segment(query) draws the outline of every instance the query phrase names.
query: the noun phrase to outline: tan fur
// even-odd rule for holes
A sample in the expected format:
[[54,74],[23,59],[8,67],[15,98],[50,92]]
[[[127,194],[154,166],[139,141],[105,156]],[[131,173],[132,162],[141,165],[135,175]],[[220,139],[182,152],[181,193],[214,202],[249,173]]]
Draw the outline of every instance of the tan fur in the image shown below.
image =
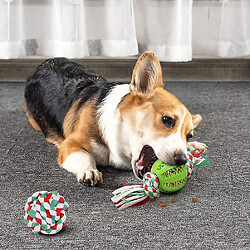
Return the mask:
[[55,146],[59,147],[60,145],[64,140],[63,138],[56,133],[53,133],[53,135],[50,131],[50,135],[46,137],[46,141],[50,143],[55,145]]
[[79,117],[78,113],[77,112],[77,108],[78,110],[80,100],[74,103],[66,115],[63,124],[63,130],[65,138],[66,138],[74,132],[75,126],[78,121]]
[[[76,152],[83,149],[90,153],[91,153],[92,149],[90,142],[92,138],[98,141],[100,141],[99,135],[99,131],[98,127],[95,113],[96,113],[95,107],[95,103],[93,101],[86,104],[77,114],[71,110],[69,111],[67,115],[63,126],[65,130],[64,133],[66,138],[60,146],[58,150],[58,162],[61,166],[65,160],[70,153]],[[75,124],[71,122],[76,120]],[[78,117],[71,117],[76,115]],[[74,109],[76,107],[71,108]]]
[[[158,137],[166,137],[173,133],[176,133],[181,119],[183,115],[183,106],[179,100],[173,95],[165,90],[161,88],[157,88],[155,91],[154,97],[152,98],[152,102],[154,113],[154,128],[156,132]],[[176,120],[176,122],[174,128],[168,128],[163,124],[162,119],[162,115],[165,115],[170,117]]]
[[[136,111],[144,112],[145,116],[147,120],[142,122],[149,124],[153,124],[154,131],[157,137],[167,137],[172,133],[176,132],[181,118],[183,114],[183,106],[177,98],[168,92],[160,88],[156,88],[153,94],[150,98],[141,96],[137,96],[129,95],[125,97],[123,102],[119,106],[121,115],[124,116],[129,115],[133,127],[136,128],[139,122],[136,117]],[[184,142],[186,137],[186,136],[192,129],[190,122],[192,118],[187,108],[186,111],[186,115],[182,129],[182,135]],[[162,122],[162,115],[166,115],[176,119],[176,126],[171,129],[167,128]]]
[[197,115],[192,115],[193,125],[195,129],[199,124],[201,122],[202,118],[199,114],[195,114]]
[[26,102],[24,102],[24,110],[29,122],[34,129],[40,132],[42,132],[41,128],[40,127],[33,118],[30,114],[27,107]]
[[185,106],[186,112],[186,116],[185,116],[183,125],[181,129],[181,134],[183,141],[185,141],[187,143],[186,139],[187,135],[187,134],[191,133],[190,134],[194,135],[194,127],[192,125],[192,116],[187,108]]
[[158,87],[163,88],[162,73],[161,66],[159,61],[155,54],[151,52],[145,52],[138,60],[134,68],[130,85],[130,93],[133,95],[137,95],[139,94],[148,96],[153,93],[154,89]]

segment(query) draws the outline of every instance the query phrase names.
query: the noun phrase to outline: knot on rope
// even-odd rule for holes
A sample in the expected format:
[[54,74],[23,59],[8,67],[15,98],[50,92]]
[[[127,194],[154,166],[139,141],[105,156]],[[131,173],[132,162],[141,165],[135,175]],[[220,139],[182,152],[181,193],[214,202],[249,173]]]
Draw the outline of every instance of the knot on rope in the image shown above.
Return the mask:
[[158,186],[159,188],[159,180],[156,174],[152,173],[153,172],[149,172],[145,174],[143,178],[143,187],[145,191],[146,195],[147,195],[151,198],[157,198],[161,195],[160,194]]
[[64,227],[68,217],[68,203],[64,200],[63,196],[59,195],[59,193],[55,191],[38,191],[29,197],[25,205],[24,214],[24,221],[27,225],[34,233],[53,234],[57,233]]
[[118,189],[113,192],[113,196],[114,195],[111,199],[114,203],[116,207],[120,210],[124,209],[128,207],[137,206],[141,205],[145,203],[151,198],[155,199],[159,197],[160,196],[160,192],[158,188],[159,184],[159,180],[157,176],[153,173],[149,172],[144,175],[143,180],[143,185],[139,185],[125,186]]
[[190,177],[192,174],[194,168],[197,168],[201,166],[210,164],[210,160],[209,162],[208,157],[207,155],[205,158],[202,158],[201,155],[206,151],[203,149],[199,151],[197,150],[195,150],[191,152],[188,151],[187,153],[187,157],[188,159],[186,165],[188,169],[188,172],[187,177]]

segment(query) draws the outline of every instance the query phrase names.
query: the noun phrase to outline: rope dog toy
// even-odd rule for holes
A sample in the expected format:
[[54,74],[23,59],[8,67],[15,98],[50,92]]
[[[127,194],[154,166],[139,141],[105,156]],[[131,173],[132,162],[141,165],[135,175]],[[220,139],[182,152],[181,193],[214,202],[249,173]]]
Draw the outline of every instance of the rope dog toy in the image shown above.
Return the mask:
[[191,176],[193,169],[210,163],[207,159],[207,155],[205,158],[201,158],[201,154],[205,151],[202,149],[199,153],[195,150],[192,152],[187,152],[187,156],[188,160],[186,164],[181,166],[171,166],[166,164],[158,159],[154,163],[150,172],[145,173],[143,177],[143,184],[141,185],[124,186],[114,191],[113,194],[114,195],[111,199],[117,208],[120,210],[124,209],[128,207],[137,206],[141,205],[147,202],[150,198],[157,199],[160,195],[160,191],[166,193],[170,193],[175,192],[181,189],[185,184],[188,178]]
[[55,191],[38,191],[28,198],[25,205],[24,214],[24,221],[31,230],[35,233],[51,234],[55,234],[59,232],[64,227],[66,222],[68,218],[68,204],[65,200],[63,196],[59,195],[59,193]]

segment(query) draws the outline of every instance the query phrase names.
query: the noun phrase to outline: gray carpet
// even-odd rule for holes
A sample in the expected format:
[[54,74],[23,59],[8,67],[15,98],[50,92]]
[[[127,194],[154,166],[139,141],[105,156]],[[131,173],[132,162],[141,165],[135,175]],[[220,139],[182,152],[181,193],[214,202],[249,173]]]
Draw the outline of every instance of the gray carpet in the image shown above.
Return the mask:
[[[125,172],[116,170],[110,167],[102,168],[105,183],[100,187],[89,188],[77,183],[75,176],[58,167],[56,157],[57,151],[54,146],[46,143],[41,133],[34,131],[30,126],[23,111],[23,83],[0,83],[0,162],[1,166],[0,185],[1,189],[0,204],[0,249],[136,249],[250,249],[250,160],[250,83],[183,83],[167,83],[166,88],[182,100],[193,113],[200,113],[204,119],[197,130],[195,138],[205,143],[209,146],[208,154],[212,164],[196,170],[183,189],[174,195],[163,195],[158,199],[140,207],[119,211],[115,208],[110,200],[113,190],[123,185],[124,180],[129,184],[138,183],[132,172]],[[37,190],[57,190],[63,195],[70,205],[69,220],[64,230],[53,236],[35,235],[26,226],[23,221],[23,210],[26,199]],[[167,202],[167,207],[160,207],[160,202]],[[169,203],[173,197],[177,199],[176,204]],[[192,198],[199,198],[198,203],[192,203]]]

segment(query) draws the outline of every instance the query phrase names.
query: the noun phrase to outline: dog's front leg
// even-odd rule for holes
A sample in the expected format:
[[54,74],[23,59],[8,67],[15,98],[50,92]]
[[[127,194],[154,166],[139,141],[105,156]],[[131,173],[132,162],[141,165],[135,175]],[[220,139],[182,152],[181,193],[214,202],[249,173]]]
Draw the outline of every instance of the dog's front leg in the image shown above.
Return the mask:
[[65,139],[58,149],[58,164],[68,171],[74,173],[76,176],[78,181],[83,183],[88,186],[94,186],[98,184],[103,182],[102,177],[102,173],[98,171],[96,167],[96,163],[92,155],[88,152],[79,144],[77,142],[74,138],[70,138]]
[[192,152],[192,151],[196,150],[200,150],[199,151],[203,149],[205,150],[207,149],[207,145],[206,144],[195,141],[191,142],[188,142],[187,145],[187,149]]

